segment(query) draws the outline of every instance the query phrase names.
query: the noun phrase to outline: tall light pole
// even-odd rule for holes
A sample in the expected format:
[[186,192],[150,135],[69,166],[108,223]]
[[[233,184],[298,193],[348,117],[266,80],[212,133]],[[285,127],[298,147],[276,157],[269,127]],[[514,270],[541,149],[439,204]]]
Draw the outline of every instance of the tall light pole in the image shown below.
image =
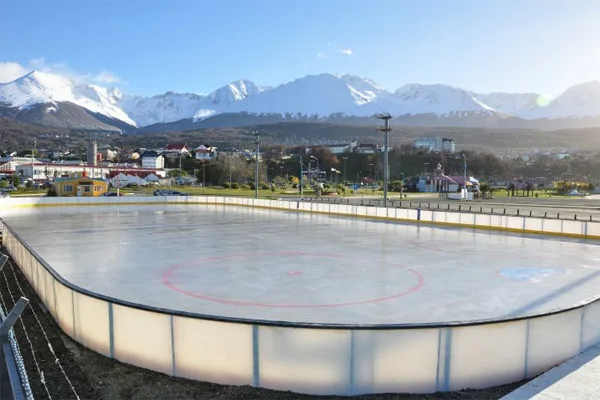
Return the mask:
[[464,162],[464,191],[463,198],[466,199],[467,199],[467,161],[466,156],[463,152],[462,155]]
[[255,165],[255,199],[258,199],[258,195],[259,175],[259,162],[260,140],[259,142],[260,137],[260,133],[257,131],[253,131],[252,134],[254,135],[256,148],[255,157],[256,164]]
[[388,158],[389,148],[389,133],[391,129],[389,125],[389,121],[392,117],[389,113],[385,113],[378,116],[378,118],[384,120],[384,127],[377,129],[383,132],[385,136],[384,145],[384,200],[383,198],[384,207],[388,207],[387,200],[388,194],[389,172]]
[[299,159],[300,171],[299,185],[300,189],[300,194],[302,200],[303,197],[303,173],[304,175],[303,157],[300,153],[300,155],[296,154],[297,155]]
[[347,168],[347,163],[346,163],[348,158],[349,157],[345,156],[343,157],[342,157],[344,161],[344,185],[346,185],[347,179],[347,172],[346,174]]
[[301,154],[300,157],[299,161],[300,165],[300,194],[302,200],[303,198],[303,172],[304,174],[303,167],[303,158]]
[[319,177],[319,159],[316,157],[312,155],[311,154],[310,158],[315,160],[316,161],[317,169],[317,174],[316,179],[318,183]]

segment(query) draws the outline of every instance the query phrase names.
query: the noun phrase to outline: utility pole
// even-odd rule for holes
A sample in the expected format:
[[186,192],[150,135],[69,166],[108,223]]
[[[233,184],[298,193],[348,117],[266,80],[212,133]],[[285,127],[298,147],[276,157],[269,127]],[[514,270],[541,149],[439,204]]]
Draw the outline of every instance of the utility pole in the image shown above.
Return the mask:
[[255,153],[255,163],[256,161],[255,168],[255,199],[258,199],[258,195],[259,175],[259,162],[260,140],[259,142],[260,137],[260,133],[257,131],[253,131],[252,134],[254,135],[255,139],[256,150]]
[[347,172],[346,174],[347,168],[347,161],[348,157],[347,156],[343,156],[345,157],[342,157],[344,161],[344,185],[346,185],[347,179]]
[[388,157],[389,149],[389,133],[391,129],[389,125],[389,121],[392,117],[389,113],[385,113],[378,116],[378,118],[384,120],[384,127],[377,129],[383,132],[385,136],[384,145],[384,203],[384,207],[388,207],[388,195],[389,173]]

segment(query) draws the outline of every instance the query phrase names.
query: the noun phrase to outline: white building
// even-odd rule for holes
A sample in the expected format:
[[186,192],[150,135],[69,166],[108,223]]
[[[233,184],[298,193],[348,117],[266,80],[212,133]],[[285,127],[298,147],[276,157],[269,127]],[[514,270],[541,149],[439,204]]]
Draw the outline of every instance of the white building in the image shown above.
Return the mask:
[[352,152],[358,145],[357,139],[347,143],[332,144],[318,145],[310,146],[306,148],[306,154],[310,154],[312,150],[320,147],[324,147],[330,150],[334,154],[342,154],[348,152]]
[[414,146],[417,148],[426,149],[432,152],[444,152],[450,154],[454,154],[456,144],[454,140],[452,139],[440,137],[423,137],[417,138],[414,142]]
[[61,163],[36,163],[32,164],[24,164],[16,166],[15,173],[19,177],[36,181],[41,181],[52,180],[63,175],[74,176],[82,176],[84,170],[90,178],[97,178],[108,179],[122,172],[128,174],[143,177],[153,174],[162,178],[166,177],[166,173],[164,169],[117,166],[89,166],[84,163],[73,164]]
[[217,148],[215,147],[200,145],[199,147],[195,149],[195,158],[199,160],[207,161],[211,161],[216,159],[217,157]]
[[158,153],[155,151],[144,151],[141,156],[141,162],[142,168],[149,168],[164,169],[165,160],[163,155]]

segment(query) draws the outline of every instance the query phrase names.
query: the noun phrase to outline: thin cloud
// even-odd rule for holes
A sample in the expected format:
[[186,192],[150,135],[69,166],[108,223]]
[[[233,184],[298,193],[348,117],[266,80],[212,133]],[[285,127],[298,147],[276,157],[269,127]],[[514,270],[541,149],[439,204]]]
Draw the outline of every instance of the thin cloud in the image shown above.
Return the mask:
[[95,74],[83,74],[73,70],[65,63],[48,63],[42,56],[41,58],[31,59],[25,66],[14,62],[0,62],[0,82],[10,82],[34,70],[48,73],[52,73],[66,77],[78,84],[89,84],[112,85],[125,82],[114,74],[106,70],[102,70]]
[[332,49],[337,53],[341,55],[347,56],[351,56],[353,55],[353,51],[350,47],[345,48],[337,45],[337,44],[330,42],[326,46]]
[[28,69],[25,68],[19,64],[14,62],[0,62],[0,83],[4,83],[11,82],[28,73]]
[[322,52],[318,52],[317,54],[317,58],[321,59],[326,57],[326,55]]

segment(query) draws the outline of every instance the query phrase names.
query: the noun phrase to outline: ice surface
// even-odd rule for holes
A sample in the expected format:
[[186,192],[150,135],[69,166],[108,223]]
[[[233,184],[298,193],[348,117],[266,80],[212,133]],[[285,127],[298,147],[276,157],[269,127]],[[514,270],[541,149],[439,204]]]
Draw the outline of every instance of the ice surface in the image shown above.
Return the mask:
[[600,284],[600,248],[597,243],[548,237],[524,236],[381,222],[288,212],[217,206],[191,205],[63,208],[21,211],[18,215],[3,215],[4,220],[65,278],[74,284],[104,295],[153,306],[204,314],[283,321],[326,323],[393,324],[463,321],[523,315],[566,307],[598,295]]

